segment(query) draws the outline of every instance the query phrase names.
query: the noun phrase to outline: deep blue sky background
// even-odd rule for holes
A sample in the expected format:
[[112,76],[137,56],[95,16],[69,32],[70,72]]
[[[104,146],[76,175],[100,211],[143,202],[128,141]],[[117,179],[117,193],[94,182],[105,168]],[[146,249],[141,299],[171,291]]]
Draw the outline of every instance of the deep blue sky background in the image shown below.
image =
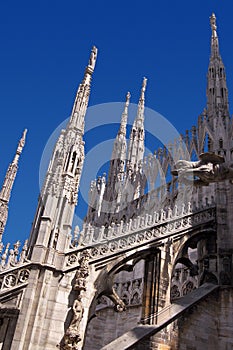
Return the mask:
[[233,0],[166,1],[162,0],[144,1],[69,1],[52,0],[46,1],[13,1],[0,3],[0,110],[1,122],[0,155],[0,179],[2,183],[8,164],[12,159],[19,139],[24,128],[29,129],[26,145],[20,161],[20,166],[10,204],[10,214],[5,236],[12,242],[19,238],[23,239],[28,237],[36,208],[39,191],[39,166],[42,153],[46,143],[54,129],[70,114],[77,87],[81,80],[93,43],[99,48],[98,59],[93,79],[90,106],[106,102],[124,101],[126,92],[130,90],[132,97],[131,102],[137,103],[143,75],[149,78],[146,96],[146,105],[162,114],[181,132],[190,129],[205,106],[206,75],[210,51],[210,34],[209,17],[212,12],[216,12],[221,54],[226,67],[230,103],[233,104],[233,22]]

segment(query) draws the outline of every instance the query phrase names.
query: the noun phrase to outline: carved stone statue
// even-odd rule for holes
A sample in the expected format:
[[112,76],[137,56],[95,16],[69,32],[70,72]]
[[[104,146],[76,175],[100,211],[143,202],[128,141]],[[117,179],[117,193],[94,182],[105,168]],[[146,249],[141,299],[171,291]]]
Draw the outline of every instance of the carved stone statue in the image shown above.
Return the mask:
[[213,13],[210,18],[210,22],[212,30],[212,31],[216,31],[217,30],[216,21],[216,17],[214,13]]
[[[233,164],[229,165],[225,163],[224,157],[217,155],[213,153],[208,152],[206,153],[202,153],[199,157],[200,160],[192,162],[193,161],[180,160],[176,163],[172,171],[171,171],[173,175],[178,176],[182,180],[187,183],[193,182],[194,185],[208,185],[209,183],[223,181],[229,179],[232,184],[233,182]],[[193,177],[199,177],[197,179]]]
[[88,66],[89,65],[92,69],[94,69],[97,55],[97,48],[94,46],[93,46],[90,57],[89,62]]
[[73,305],[73,318],[65,334],[64,339],[64,344],[61,348],[64,350],[71,350],[78,349],[78,343],[80,342],[81,338],[79,330],[79,326],[83,316],[84,309],[82,305],[81,297],[79,296],[78,296]]
[[74,290],[81,291],[85,291],[86,289],[86,279],[89,274],[89,264],[88,266],[89,252],[87,251],[83,251],[79,259],[79,267],[76,273],[76,279],[75,283]]
[[73,309],[73,314],[74,312],[73,318],[70,325],[70,328],[73,328],[78,330],[79,326],[80,323],[83,316],[83,314],[84,310],[82,306],[81,298],[79,295],[75,301],[74,300]]

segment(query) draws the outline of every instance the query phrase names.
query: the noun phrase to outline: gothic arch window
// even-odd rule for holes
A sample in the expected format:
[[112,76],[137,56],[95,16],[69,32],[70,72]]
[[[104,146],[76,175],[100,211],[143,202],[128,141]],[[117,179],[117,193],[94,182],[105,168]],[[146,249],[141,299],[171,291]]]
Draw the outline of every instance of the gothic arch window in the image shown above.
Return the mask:
[[219,148],[223,148],[223,139],[221,137],[219,140]]
[[65,167],[65,171],[68,171],[68,169],[70,161],[71,156],[71,152],[69,152],[69,153]]
[[73,174],[76,159],[77,155],[76,151],[74,151],[72,155],[71,164],[71,169],[70,169]]

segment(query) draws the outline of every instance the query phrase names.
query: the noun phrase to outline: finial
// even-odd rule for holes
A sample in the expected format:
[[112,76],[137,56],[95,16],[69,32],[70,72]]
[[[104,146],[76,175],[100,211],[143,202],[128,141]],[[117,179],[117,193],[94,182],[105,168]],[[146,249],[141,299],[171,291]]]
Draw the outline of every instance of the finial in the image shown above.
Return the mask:
[[216,17],[214,13],[213,12],[210,18],[210,22],[213,36],[217,36],[216,29],[217,31],[216,21]]
[[89,60],[88,67],[88,68],[92,68],[90,69],[94,70],[97,56],[97,51],[98,51],[96,47],[94,46],[93,45]]

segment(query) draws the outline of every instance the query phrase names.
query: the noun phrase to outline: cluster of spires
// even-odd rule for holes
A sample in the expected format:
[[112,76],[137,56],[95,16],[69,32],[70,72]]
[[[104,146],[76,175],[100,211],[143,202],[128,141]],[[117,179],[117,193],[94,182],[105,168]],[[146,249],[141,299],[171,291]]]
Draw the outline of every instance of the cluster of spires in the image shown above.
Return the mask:
[[[143,124],[144,120],[145,92],[147,79],[144,78],[141,91],[141,95],[139,100],[138,107],[137,116],[135,120],[131,131],[127,158],[125,152],[126,148],[125,141],[128,110],[130,99],[130,93],[127,93],[125,107],[122,115],[120,128],[115,141],[115,145],[112,158],[113,162],[120,159],[120,163],[117,164],[119,173],[123,172],[123,167],[126,167],[128,171],[138,168],[143,158],[144,150],[144,133]],[[211,40],[211,55],[208,73],[207,94],[207,113],[209,121],[214,114],[214,111],[219,110],[223,112],[224,117],[229,117],[228,92],[226,84],[225,68],[222,61],[219,51],[219,46],[215,14],[211,14],[210,21],[212,33]],[[17,148],[15,156],[7,171],[0,194],[0,244],[2,244],[2,236],[6,226],[8,214],[8,207],[11,194],[18,167],[19,158],[22,152],[25,142],[26,134],[27,130],[25,130]],[[84,127],[85,106],[82,99],[85,94],[89,95],[91,77],[95,67],[97,52],[96,47],[93,47],[87,68],[86,69],[83,82],[80,84],[73,108],[71,118],[68,124],[67,129],[76,127],[80,121],[80,130],[83,131]],[[108,182],[111,183],[111,176],[114,176],[110,168]],[[135,136],[137,139],[137,146],[135,146]],[[128,159],[127,165],[124,163]],[[116,164],[112,165],[112,167],[116,167]]]

